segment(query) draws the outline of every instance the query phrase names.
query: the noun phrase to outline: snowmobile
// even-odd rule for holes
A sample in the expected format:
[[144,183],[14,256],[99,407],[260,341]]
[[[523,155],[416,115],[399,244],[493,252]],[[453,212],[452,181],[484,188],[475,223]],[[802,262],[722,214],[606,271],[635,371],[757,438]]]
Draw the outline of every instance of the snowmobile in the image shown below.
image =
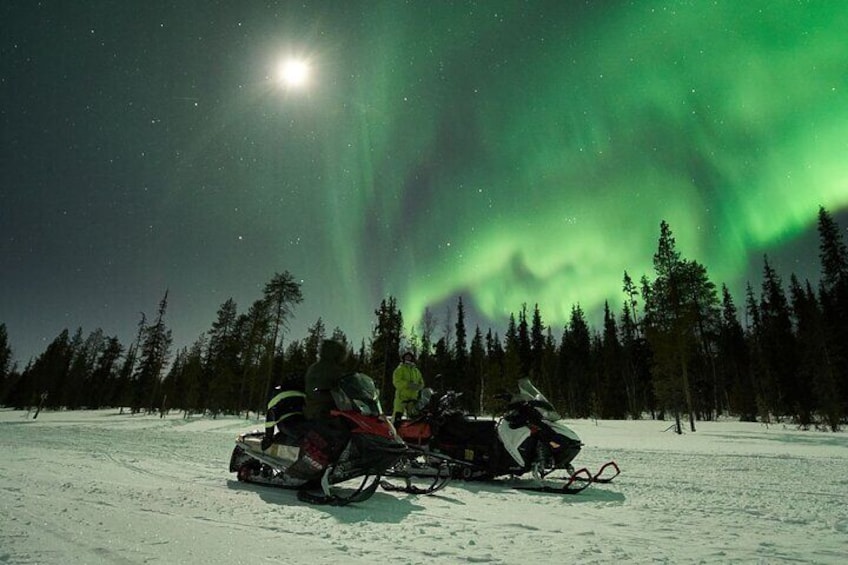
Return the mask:
[[368,500],[379,486],[382,474],[406,453],[407,449],[392,425],[382,413],[378,392],[371,377],[360,373],[353,373],[342,378],[338,385],[330,391],[336,406],[331,412],[333,428],[343,430],[337,456],[328,463],[318,477],[310,477],[301,471],[314,461],[304,439],[310,437],[311,422],[304,421],[302,414],[303,393],[298,391],[291,395],[293,399],[300,399],[300,406],[292,409],[285,419],[277,423],[278,431],[269,445],[264,431],[255,431],[239,435],[230,459],[229,470],[236,473],[238,481],[263,484],[297,490],[299,499],[310,503],[340,505]]
[[[505,476],[518,477],[530,473],[534,480],[520,484],[513,488],[575,495],[594,482],[607,483],[621,472],[614,460],[607,462],[594,475],[586,468],[575,469],[572,462],[583,446],[577,434],[566,425],[551,404],[527,378],[518,381],[518,394],[502,394],[498,398],[507,402],[505,411],[499,419],[474,418],[457,407],[460,394],[450,390],[437,395],[432,389],[424,389],[419,398],[420,414],[398,425],[398,432],[411,450],[417,452],[427,464],[414,468],[396,465],[385,473],[388,478],[432,475],[447,466],[452,477],[464,480],[490,480]],[[556,471],[564,471],[565,475],[556,477],[551,474]]]

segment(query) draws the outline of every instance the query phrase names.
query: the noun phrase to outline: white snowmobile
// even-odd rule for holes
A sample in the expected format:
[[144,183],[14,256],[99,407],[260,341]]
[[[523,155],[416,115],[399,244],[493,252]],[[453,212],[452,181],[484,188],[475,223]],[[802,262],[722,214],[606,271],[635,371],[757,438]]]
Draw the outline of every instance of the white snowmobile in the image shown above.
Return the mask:
[[[430,389],[425,389],[420,396],[420,415],[398,426],[398,432],[410,448],[418,453],[418,466],[396,465],[386,473],[390,484],[392,476],[406,479],[411,476],[430,475],[447,465],[452,476],[465,480],[489,480],[504,476],[519,477],[529,472],[535,480],[513,488],[568,494],[576,494],[594,482],[607,483],[621,472],[614,460],[607,462],[594,474],[585,468],[575,469],[572,463],[583,445],[576,433],[568,427],[550,403],[527,378],[518,381],[519,394],[501,396],[507,403],[505,414],[496,419],[470,417],[457,407],[457,400],[462,394],[449,391],[437,395]],[[553,471],[563,471],[565,476],[553,476]]]

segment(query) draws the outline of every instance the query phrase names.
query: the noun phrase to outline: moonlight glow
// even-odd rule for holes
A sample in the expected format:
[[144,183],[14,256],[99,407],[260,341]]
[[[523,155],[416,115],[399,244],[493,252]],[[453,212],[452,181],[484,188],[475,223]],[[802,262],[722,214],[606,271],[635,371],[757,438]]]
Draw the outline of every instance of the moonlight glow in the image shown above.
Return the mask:
[[309,78],[310,70],[309,66],[306,61],[299,59],[289,59],[280,64],[278,71],[278,79],[281,84],[287,87],[294,88],[301,88],[307,84]]

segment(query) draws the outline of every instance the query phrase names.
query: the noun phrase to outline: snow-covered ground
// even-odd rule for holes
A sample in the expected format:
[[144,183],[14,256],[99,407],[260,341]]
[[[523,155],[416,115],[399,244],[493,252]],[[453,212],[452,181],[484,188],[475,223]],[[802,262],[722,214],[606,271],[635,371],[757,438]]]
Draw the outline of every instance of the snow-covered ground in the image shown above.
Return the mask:
[[698,431],[680,436],[665,431],[667,421],[570,421],[587,446],[574,462],[594,468],[613,457],[623,470],[613,484],[598,485],[573,497],[511,490],[502,485],[454,482],[435,496],[417,496],[379,491],[365,503],[343,507],[310,506],[297,500],[295,492],[238,483],[226,468],[236,433],[256,427],[256,422],[230,418],[219,419],[118,415],[117,411],[43,412],[36,420],[22,411],[0,410],[0,563],[112,564],[363,563],[409,564],[504,563],[848,563],[848,433],[801,432],[790,427],[731,422],[700,423]]

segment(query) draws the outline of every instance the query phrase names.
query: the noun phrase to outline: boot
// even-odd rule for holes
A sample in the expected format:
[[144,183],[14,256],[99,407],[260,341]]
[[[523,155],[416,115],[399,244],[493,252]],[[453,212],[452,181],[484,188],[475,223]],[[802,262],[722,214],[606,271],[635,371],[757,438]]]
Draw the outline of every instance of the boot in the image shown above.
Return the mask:
[[273,444],[274,436],[274,426],[271,427],[266,427],[265,429],[264,436],[261,443],[261,447],[264,452]]
[[298,458],[286,471],[287,474],[295,478],[308,479],[314,479],[319,478],[328,464],[329,460],[327,451],[328,445],[327,441],[313,430],[307,433],[301,445]]
[[275,425],[272,423],[276,420],[274,408],[270,408],[267,412],[263,439],[261,445],[263,451],[267,450],[272,445],[275,432]]

